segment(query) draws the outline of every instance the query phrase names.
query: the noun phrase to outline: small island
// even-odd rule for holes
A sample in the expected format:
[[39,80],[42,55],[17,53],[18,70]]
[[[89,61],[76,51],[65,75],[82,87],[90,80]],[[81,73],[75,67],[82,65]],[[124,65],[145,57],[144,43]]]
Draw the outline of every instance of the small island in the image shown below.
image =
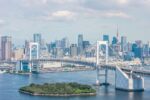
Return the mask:
[[21,87],[19,90],[19,92],[31,95],[38,96],[92,96],[96,95],[96,90],[91,87],[92,86],[76,83],[52,83],[48,84],[50,83],[45,83],[41,85],[39,84],[32,84],[34,83],[30,84],[29,86]]

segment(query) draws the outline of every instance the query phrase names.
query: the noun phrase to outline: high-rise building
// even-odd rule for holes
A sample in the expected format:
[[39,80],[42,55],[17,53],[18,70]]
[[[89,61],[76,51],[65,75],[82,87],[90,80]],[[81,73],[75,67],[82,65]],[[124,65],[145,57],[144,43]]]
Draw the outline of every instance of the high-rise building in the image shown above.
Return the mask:
[[132,46],[132,52],[134,53],[134,57],[139,58],[141,58],[143,55],[143,48],[142,48],[136,43],[135,42]]
[[83,51],[83,36],[84,35],[80,34],[78,36],[78,54],[81,55],[82,55]]
[[63,50],[65,48],[69,48],[69,40],[66,36],[65,38],[63,38],[61,42],[63,43],[61,43],[62,45]]
[[135,48],[135,49],[134,53],[136,58],[142,58],[143,56],[143,48],[139,47]]
[[112,44],[115,45],[118,43],[118,39],[115,37],[113,37]]
[[149,55],[150,50],[149,47],[150,47],[149,44],[149,43],[145,44],[143,46],[143,55],[144,57],[148,57]]
[[114,52],[117,54],[119,54],[120,50],[121,52],[121,47],[119,42],[118,41],[117,37],[113,37],[112,44],[113,53]]
[[72,44],[70,47],[70,53],[71,57],[76,57],[78,52],[77,53],[78,48],[77,50],[77,44]]
[[132,52],[132,43],[128,42],[127,45],[127,52]]
[[35,33],[33,36],[34,43],[35,42],[39,43],[39,45],[40,45],[42,41],[42,37],[40,33]]
[[33,33],[33,38],[34,42],[33,40],[34,43],[38,43],[38,47],[39,51],[38,49],[39,53],[38,51],[39,54],[38,54],[40,58],[42,54],[40,53],[42,53],[42,49],[43,49],[45,45],[44,46],[44,41],[42,39],[42,35],[39,33],[35,33],[34,35]]
[[109,35],[103,35],[103,41],[107,41],[109,44]]
[[2,60],[11,60],[12,54],[12,38],[9,36],[2,36],[1,39],[1,45],[2,51],[1,49]]
[[89,47],[90,46],[90,42],[88,41],[83,41],[83,49],[85,49]]
[[122,52],[126,52],[127,50],[127,37],[126,36],[122,36],[121,39],[121,50]]
[[61,40],[57,40],[55,41],[56,45],[56,48],[62,48],[62,41]]
[[30,53],[29,48],[29,43],[31,43],[27,40],[25,40],[25,41],[24,54],[24,58],[27,59],[29,59],[29,51]]

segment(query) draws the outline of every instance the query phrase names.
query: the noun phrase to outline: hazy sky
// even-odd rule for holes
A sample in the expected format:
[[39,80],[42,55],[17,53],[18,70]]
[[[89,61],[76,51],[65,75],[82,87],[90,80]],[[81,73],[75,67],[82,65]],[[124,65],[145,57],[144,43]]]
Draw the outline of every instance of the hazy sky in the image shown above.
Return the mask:
[[0,0],[0,31],[1,35],[11,35],[16,43],[23,43],[25,39],[31,39],[33,33],[42,33],[43,37],[48,41],[51,41],[56,39],[60,39],[66,36],[73,42],[77,40],[77,35],[81,33],[83,34],[85,39],[89,39],[93,42],[101,38],[102,34],[108,34],[112,36],[116,34],[116,30],[117,24],[119,27],[119,33],[128,37],[128,40],[131,41],[141,39],[144,41],[148,41],[150,38],[150,0]]

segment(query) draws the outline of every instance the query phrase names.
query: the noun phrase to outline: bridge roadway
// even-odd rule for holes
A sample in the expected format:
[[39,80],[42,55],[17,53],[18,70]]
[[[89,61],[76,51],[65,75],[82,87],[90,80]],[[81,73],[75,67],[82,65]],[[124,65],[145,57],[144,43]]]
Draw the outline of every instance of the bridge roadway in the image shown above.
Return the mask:
[[[21,61],[36,62],[59,62],[70,63],[77,64],[81,65],[94,67],[96,70],[96,62],[88,61],[73,59],[38,59],[36,60],[23,60]],[[131,72],[131,70],[134,74],[135,73],[139,75],[146,76],[150,76],[150,70],[148,70],[143,67],[141,69],[141,66],[135,66],[137,67],[133,66],[135,67],[131,66],[118,66],[121,67],[122,70],[126,72]],[[104,69],[108,68],[106,69],[110,70],[115,70],[116,68],[116,66],[115,65],[111,65],[107,64],[109,65],[100,64],[102,65],[98,67]]]
[[[24,62],[28,61],[26,62],[59,62],[70,63],[77,64],[81,65],[94,67],[96,70],[96,62],[92,61],[79,60],[75,59],[58,59],[55,58],[51,59],[43,59],[27,60],[19,60]],[[135,67],[131,66],[118,66],[121,67],[122,70],[128,72],[133,71],[131,72],[144,76],[142,75],[146,76],[150,76],[150,70],[149,70],[145,68],[140,66],[141,67],[137,66],[136,67],[134,66]],[[109,65],[100,64],[102,65],[98,67],[104,69],[108,68],[106,69],[111,70],[115,70],[116,68],[116,66],[115,65],[111,65],[107,64]],[[10,64],[14,64],[14,65],[18,62],[16,61],[0,61],[0,64],[4,64],[5,63]],[[12,67],[4,66],[0,66],[0,70],[7,70],[12,69]]]

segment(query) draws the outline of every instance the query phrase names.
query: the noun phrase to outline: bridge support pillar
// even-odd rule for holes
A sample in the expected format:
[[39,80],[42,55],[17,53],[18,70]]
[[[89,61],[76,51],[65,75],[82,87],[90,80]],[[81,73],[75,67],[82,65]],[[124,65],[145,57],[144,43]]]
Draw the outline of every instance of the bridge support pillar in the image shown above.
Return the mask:
[[[105,63],[107,66],[108,62],[108,42],[106,41],[97,41],[97,50],[96,61],[97,67],[96,65],[97,70],[96,68],[97,72],[96,86],[97,85],[109,85],[107,79],[108,81],[108,70],[106,67],[105,69],[101,68],[100,64],[100,60],[99,57],[100,59],[99,54],[100,46],[103,45],[107,46],[106,47],[105,54]],[[100,84],[99,80],[99,76],[102,76],[100,75],[104,76],[105,80],[105,82],[101,84]],[[99,71],[103,71],[102,70],[106,72],[103,72],[103,74]],[[100,73],[99,74],[99,72],[100,72]]]
[[106,67],[105,72],[105,83],[102,84],[105,85],[107,86],[111,84],[108,83],[108,69]]
[[[96,69],[97,72],[96,83],[96,85],[100,86],[99,85],[101,86],[102,85],[108,86],[109,85],[108,80],[108,69],[106,69],[108,68],[104,69],[97,67],[97,71]],[[103,83],[100,82],[100,77],[103,77],[104,79]]]
[[105,72],[105,84],[108,84],[108,69],[106,67]]
[[18,62],[20,63],[20,70],[23,71],[23,68],[22,61]]
[[32,72],[32,62],[29,67],[29,72]]
[[96,84],[96,85],[100,85],[99,72],[98,66],[97,69],[96,71],[97,71]]

